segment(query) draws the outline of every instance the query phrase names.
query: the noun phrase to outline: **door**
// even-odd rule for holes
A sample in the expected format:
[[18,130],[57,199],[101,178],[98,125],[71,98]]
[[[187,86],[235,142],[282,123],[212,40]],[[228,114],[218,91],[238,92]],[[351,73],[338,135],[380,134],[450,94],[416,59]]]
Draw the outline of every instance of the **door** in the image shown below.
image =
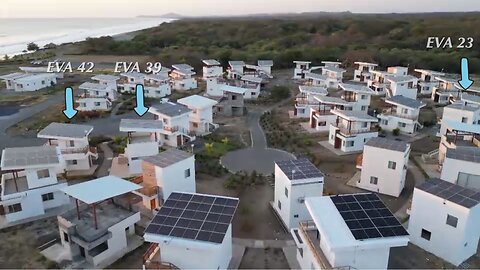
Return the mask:
[[181,146],[182,144],[182,138],[181,137],[183,136],[179,135],[177,137],[177,146]]
[[458,175],[458,177],[457,184],[464,187],[476,189],[480,189],[480,175],[476,175],[465,173],[460,172]]
[[156,199],[152,199],[151,201],[150,199],[150,209],[155,209],[157,205],[156,203]]
[[81,257],[85,258],[85,249],[83,247],[79,246],[80,253]]
[[313,116],[315,116],[315,113],[313,113],[311,118],[311,128],[316,128],[317,124],[317,121],[316,120]]
[[335,139],[334,148],[338,149],[339,148],[341,147],[342,140],[338,137],[336,135]]

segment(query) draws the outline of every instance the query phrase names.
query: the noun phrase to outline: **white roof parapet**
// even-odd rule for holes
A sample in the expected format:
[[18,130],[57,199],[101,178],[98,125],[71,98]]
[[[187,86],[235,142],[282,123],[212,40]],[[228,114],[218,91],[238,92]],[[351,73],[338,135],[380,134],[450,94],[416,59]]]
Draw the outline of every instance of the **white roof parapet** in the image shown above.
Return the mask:
[[349,102],[337,97],[323,96],[315,96],[314,99],[320,102],[320,103],[338,105],[349,105]]
[[303,93],[309,93],[317,95],[322,95],[326,96],[328,93],[327,89],[325,87],[313,86],[299,85],[299,91]]
[[21,82],[31,81],[40,80],[46,78],[55,78],[57,74],[53,73],[35,73],[33,74],[26,74],[26,76],[23,76],[15,79],[16,81]]
[[353,111],[335,110],[331,110],[332,113],[340,117],[351,121],[368,122],[378,122],[378,118],[368,115],[366,112],[362,111]]
[[358,62],[354,62],[354,64],[365,66],[371,66],[375,67],[379,65],[375,63],[366,62],[356,61]]
[[339,86],[342,90],[352,92],[366,94],[372,95],[374,94],[373,90],[364,85],[354,84],[340,83]]
[[293,62],[293,63],[304,64],[310,64],[313,62],[309,61],[296,60],[294,61]]
[[187,97],[179,99],[177,102],[186,106],[200,109],[205,108],[212,107],[218,103],[217,101],[198,95],[192,95]]
[[244,66],[246,65],[244,61],[230,61],[227,63],[231,66]]
[[207,60],[202,60],[203,63],[207,66],[216,66],[220,65],[220,62],[214,59],[205,59]]
[[51,146],[43,145],[45,146],[24,147],[6,148],[2,151],[2,155],[1,162],[0,166],[2,170],[12,170],[30,168],[46,168],[54,166],[60,165],[60,155],[59,151],[56,146]]
[[241,80],[244,81],[251,82],[259,84],[263,82],[263,79],[262,78],[251,75],[245,75],[241,77]]
[[415,72],[418,72],[424,74],[435,76],[445,76],[445,73],[431,70],[423,69],[414,69]]
[[13,80],[23,77],[28,76],[28,74],[23,73],[19,72],[15,72],[13,73],[2,75],[0,75],[0,79],[7,80]]
[[258,60],[257,62],[258,66],[261,66],[272,67],[274,64],[273,60]]
[[323,81],[327,80],[327,77],[324,75],[316,73],[312,73],[310,72],[305,74],[305,78],[308,79]]
[[163,123],[162,121],[154,120],[150,120],[130,119],[121,119],[119,129],[122,132],[156,132],[160,130],[163,130]]
[[176,69],[171,72],[173,73],[177,73],[181,75],[190,76],[188,75],[192,76],[196,74],[197,73],[192,70],[182,69]]
[[108,89],[107,85],[101,84],[100,83],[84,82],[79,87],[79,89],[84,90],[88,90],[103,91],[107,91]]
[[89,125],[70,124],[64,123],[59,123],[55,122],[51,123],[37,134],[37,138],[43,138],[47,139],[54,138],[70,138],[82,139],[87,137],[93,131],[94,127]]
[[91,78],[92,80],[103,81],[107,81],[111,82],[112,81],[116,81],[120,79],[118,76],[111,75],[105,74],[100,74]]
[[172,69],[173,68],[177,70],[186,70],[193,71],[194,68],[191,66],[187,64],[176,64],[172,65]]
[[475,125],[459,122],[457,122],[449,120],[444,120],[445,125],[446,123],[447,129],[458,131],[461,131],[476,134],[480,134],[480,125]]
[[115,176],[108,176],[92,180],[78,184],[69,186],[61,189],[64,193],[87,204],[92,204],[104,201],[108,199],[128,193],[142,188],[142,186],[123,179]]
[[409,75],[404,75],[406,76],[390,76],[385,79],[387,80],[394,83],[402,83],[414,81],[418,81],[419,79],[417,77]]
[[221,88],[222,91],[227,92],[233,93],[240,94],[244,95],[246,93],[247,89],[240,87],[233,86],[227,85],[222,85]]

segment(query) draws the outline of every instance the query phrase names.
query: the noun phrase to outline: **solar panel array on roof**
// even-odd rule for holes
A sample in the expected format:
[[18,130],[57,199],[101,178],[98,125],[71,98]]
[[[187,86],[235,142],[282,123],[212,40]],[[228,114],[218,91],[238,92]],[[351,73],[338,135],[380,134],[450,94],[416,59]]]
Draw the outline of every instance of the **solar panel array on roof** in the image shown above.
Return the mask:
[[457,146],[457,148],[453,148],[447,149],[446,157],[449,158],[458,160],[462,160],[471,162],[480,163],[480,148],[476,147],[463,147]]
[[142,160],[144,161],[152,164],[159,167],[164,168],[183,160],[193,156],[193,154],[189,152],[187,152],[172,148],[168,150],[161,152],[158,154],[154,156],[143,157]]
[[374,137],[376,138],[372,138],[364,145],[368,146],[386,149],[396,151],[404,152],[407,150],[408,144],[404,142],[400,141],[393,140],[379,137]]
[[386,237],[407,236],[408,232],[404,228],[380,199],[376,194],[370,193],[366,194],[340,195],[330,197],[348,227],[356,240],[362,240]]
[[480,203],[480,191],[463,187],[437,178],[432,178],[434,179],[430,179],[416,187],[417,188],[426,192],[444,199],[451,202],[465,207],[470,208],[474,207]]
[[222,243],[229,226],[232,220],[239,202],[237,198],[232,198],[208,195],[184,193],[178,193],[174,192],[168,198],[160,210],[147,227],[145,231],[147,233],[162,235],[180,238],[203,241],[219,244]]
[[290,180],[297,180],[315,178],[324,177],[323,173],[307,159],[303,158],[302,159],[279,161],[275,162],[281,170],[285,173]]

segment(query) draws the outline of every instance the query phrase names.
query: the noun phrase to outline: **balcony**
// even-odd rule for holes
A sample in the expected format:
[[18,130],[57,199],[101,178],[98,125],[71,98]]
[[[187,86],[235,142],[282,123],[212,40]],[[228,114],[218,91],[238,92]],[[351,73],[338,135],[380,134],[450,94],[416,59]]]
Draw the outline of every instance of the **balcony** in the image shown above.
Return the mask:
[[143,266],[147,269],[179,269],[178,267],[171,263],[166,262],[162,262],[160,259],[160,248],[158,244],[156,243],[152,243],[142,257],[143,261]]
[[390,110],[386,110],[382,112],[381,115],[387,116],[391,116],[401,118],[410,120],[415,121],[419,120],[418,119],[418,115],[411,115],[399,113],[395,111]]
[[344,125],[340,124],[331,124],[336,128],[337,128],[342,135],[347,136],[354,136],[360,134],[371,133],[379,131],[377,129],[372,127],[362,128],[356,128],[348,127]]
[[[87,154],[89,152],[90,148],[89,146],[84,146],[86,147],[76,148],[71,148],[61,149],[61,153],[65,155],[70,154]],[[96,153],[96,149],[95,147],[95,151]]]
[[177,132],[185,134],[189,136],[193,137],[197,134],[193,131],[190,131],[190,130],[183,127],[177,126],[170,127],[168,126],[164,126],[163,129],[168,132],[172,133],[176,133]]

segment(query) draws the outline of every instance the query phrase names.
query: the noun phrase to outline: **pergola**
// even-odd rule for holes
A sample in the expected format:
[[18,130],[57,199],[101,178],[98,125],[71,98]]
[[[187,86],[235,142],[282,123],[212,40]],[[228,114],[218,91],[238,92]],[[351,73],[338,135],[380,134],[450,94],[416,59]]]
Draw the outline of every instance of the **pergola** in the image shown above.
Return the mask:
[[71,197],[75,199],[77,218],[81,220],[79,204],[79,200],[92,208],[95,229],[98,229],[96,210],[96,206],[102,202],[109,200],[113,202],[113,198],[142,188],[142,186],[120,178],[115,176],[108,176],[96,179],[63,188],[62,191]]

